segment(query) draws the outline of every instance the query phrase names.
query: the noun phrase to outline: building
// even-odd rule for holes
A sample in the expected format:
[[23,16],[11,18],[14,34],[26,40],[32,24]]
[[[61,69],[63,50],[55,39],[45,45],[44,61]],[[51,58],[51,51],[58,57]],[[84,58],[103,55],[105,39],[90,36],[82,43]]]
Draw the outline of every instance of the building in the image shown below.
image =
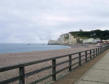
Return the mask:
[[85,39],[84,38],[83,43],[99,43],[97,42],[102,41],[98,38],[96,39],[92,38],[88,38],[90,39]]

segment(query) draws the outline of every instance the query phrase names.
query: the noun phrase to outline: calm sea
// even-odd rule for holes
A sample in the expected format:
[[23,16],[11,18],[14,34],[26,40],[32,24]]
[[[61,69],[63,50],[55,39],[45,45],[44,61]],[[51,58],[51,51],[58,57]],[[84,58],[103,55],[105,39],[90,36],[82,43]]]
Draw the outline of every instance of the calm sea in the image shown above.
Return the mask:
[[68,46],[57,45],[53,45],[41,44],[0,44],[0,54],[6,53],[10,53],[21,52],[26,52],[37,51],[41,51],[52,50],[56,50],[60,49],[69,48]]

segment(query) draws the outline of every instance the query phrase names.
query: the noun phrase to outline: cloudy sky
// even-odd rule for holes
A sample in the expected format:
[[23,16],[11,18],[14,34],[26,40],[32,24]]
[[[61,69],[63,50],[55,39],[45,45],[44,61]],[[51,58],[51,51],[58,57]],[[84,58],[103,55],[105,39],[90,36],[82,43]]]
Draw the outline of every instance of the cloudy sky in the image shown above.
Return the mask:
[[60,34],[65,33],[70,31],[74,31],[82,29],[85,30],[100,29],[104,30],[109,28],[109,0],[0,0],[0,43],[46,43],[48,40],[53,39],[57,39]]

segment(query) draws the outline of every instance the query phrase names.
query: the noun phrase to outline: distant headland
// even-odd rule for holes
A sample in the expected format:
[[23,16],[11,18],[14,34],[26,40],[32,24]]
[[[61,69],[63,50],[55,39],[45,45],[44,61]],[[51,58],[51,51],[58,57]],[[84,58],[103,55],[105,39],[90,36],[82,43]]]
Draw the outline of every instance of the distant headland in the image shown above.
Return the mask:
[[105,41],[109,41],[109,30],[97,30],[85,31],[81,30],[79,31],[74,31],[70,32],[60,35],[58,39],[56,40],[50,40],[49,39],[48,44],[52,45],[50,44],[54,45],[57,44],[60,45],[64,45],[62,44],[66,45],[64,44],[70,44],[85,43],[96,43],[104,40]]

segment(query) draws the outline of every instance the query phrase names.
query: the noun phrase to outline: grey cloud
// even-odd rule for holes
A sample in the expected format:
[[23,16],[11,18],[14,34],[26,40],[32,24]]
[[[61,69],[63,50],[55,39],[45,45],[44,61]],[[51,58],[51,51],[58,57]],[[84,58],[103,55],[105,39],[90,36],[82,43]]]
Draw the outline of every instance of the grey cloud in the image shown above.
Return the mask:
[[109,25],[109,10],[108,12],[109,4],[108,6],[109,2],[108,0],[75,0],[33,0],[4,0],[0,1],[0,42],[20,42],[29,43],[27,42],[38,43],[42,42],[46,43],[49,39],[57,39],[60,34],[64,33],[81,29],[87,30],[96,29],[108,29]]

